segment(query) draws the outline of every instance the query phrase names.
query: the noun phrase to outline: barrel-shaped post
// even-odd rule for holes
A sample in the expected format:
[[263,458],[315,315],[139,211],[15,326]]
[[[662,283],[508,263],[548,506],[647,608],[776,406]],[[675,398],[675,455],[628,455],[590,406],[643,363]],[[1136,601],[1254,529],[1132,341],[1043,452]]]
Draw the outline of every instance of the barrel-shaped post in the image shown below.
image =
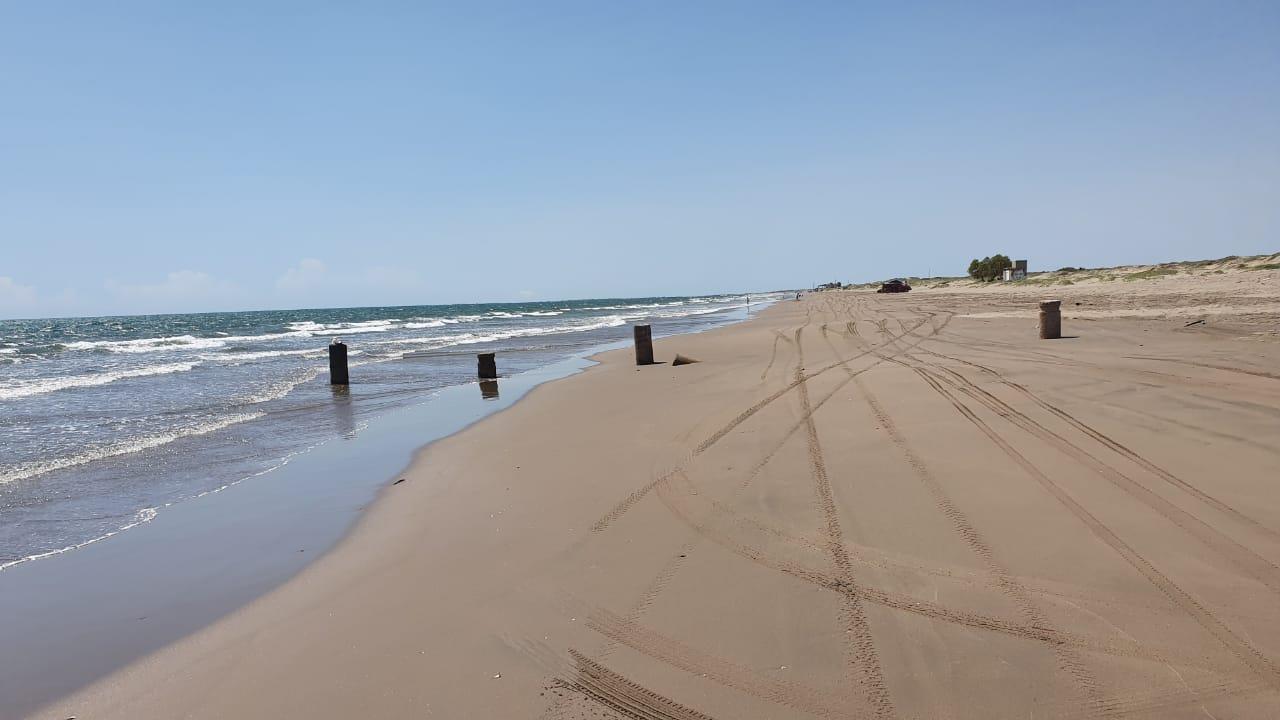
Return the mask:
[[496,360],[495,353],[481,353],[477,355],[478,361],[478,377],[482,379],[496,379],[498,376],[496,366]]
[[328,347],[330,378],[331,385],[349,385],[349,379],[347,355],[347,345],[335,339]]
[[1039,305],[1039,338],[1044,339],[1061,339],[1061,314],[1060,309],[1061,301],[1041,301]]
[[654,360],[651,329],[651,325],[635,325],[633,329],[634,335],[635,352],[637,365],[646,365],[653,364]]

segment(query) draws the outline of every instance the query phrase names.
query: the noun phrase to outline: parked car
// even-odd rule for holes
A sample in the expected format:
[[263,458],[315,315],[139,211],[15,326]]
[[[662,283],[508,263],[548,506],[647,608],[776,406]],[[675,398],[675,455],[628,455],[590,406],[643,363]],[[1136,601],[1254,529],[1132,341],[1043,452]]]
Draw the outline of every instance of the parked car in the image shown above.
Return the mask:
[[893,279],[884,282],[879,290],[876,291],[879,293],[897,293],[908,292],[912,289],[904,279]]

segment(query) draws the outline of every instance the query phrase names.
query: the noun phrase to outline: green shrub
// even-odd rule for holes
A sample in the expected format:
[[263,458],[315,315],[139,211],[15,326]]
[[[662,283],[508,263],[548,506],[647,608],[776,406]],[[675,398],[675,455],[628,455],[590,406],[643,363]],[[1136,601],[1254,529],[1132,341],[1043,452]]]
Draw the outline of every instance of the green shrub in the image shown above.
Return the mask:
[[1002,253],[991,256],[972,260],[968,269],[969,276],[977,280],[989,282],[1001,277],[1004,270],[1013,268],[1013,261]]

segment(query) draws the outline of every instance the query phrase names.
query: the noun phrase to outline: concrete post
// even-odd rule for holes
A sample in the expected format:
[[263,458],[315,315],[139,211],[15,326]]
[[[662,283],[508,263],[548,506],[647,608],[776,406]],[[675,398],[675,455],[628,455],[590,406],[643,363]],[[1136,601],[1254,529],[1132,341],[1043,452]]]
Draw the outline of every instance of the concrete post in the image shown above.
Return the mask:
[[1044,339],[1061,339],[1061,320],[1060,307],[1061,301],[1041,301],[1039,305],[1039,338]]
[[654,360],[652,342],[651,325],[635,325],[633,329],[634,337],[636,360],[636,365],[644,365],[653,364]]
[[498,376],[496,368],[496,362],[495,353],[481,353],[477,355],[478,359],[478,377],[482,379],[496,379]]
[[331,385],[349,385],[349,380],[347,356],[347,346],[336,338],[328,347],[330,378]]

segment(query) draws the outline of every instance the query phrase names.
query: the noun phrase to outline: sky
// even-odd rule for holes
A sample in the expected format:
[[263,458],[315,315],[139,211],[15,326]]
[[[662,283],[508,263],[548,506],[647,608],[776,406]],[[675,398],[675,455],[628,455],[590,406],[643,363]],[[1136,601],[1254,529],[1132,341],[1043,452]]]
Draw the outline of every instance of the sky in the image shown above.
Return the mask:
[[1030,261],[1031,270],[1271,253],[1280,246],[1280,2],[1107,2],[1091,3],[635,2],[111,2],[40,1],[0,3],[0,318],[690,294],[806,287],[821,282],[964,273],[970,259],[999,252]]

